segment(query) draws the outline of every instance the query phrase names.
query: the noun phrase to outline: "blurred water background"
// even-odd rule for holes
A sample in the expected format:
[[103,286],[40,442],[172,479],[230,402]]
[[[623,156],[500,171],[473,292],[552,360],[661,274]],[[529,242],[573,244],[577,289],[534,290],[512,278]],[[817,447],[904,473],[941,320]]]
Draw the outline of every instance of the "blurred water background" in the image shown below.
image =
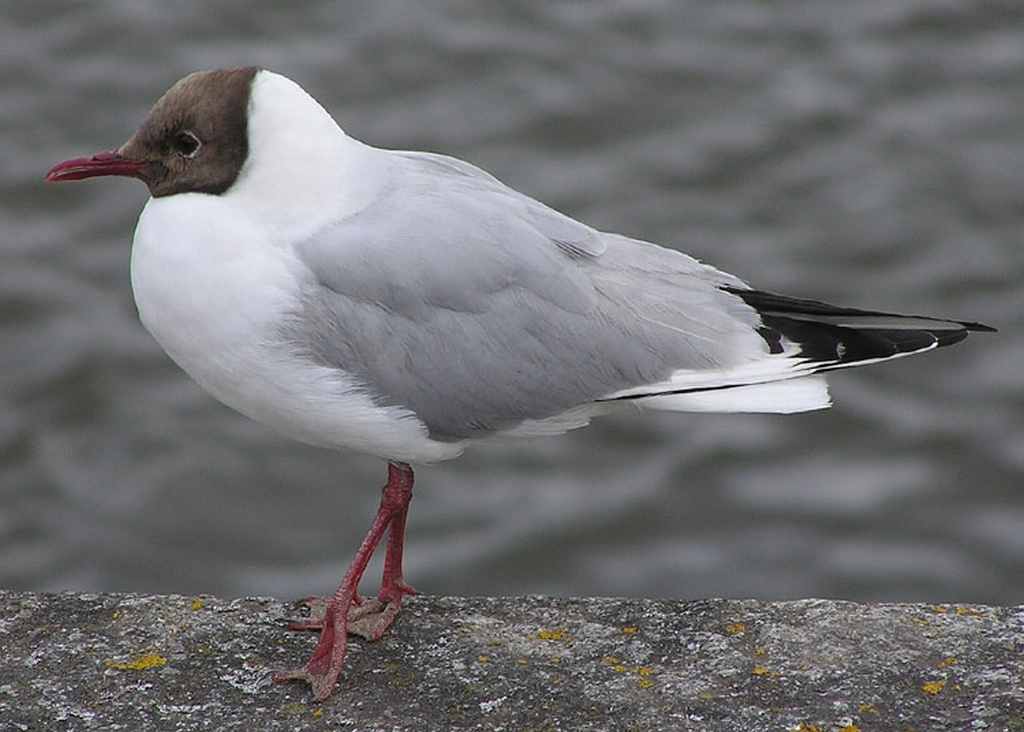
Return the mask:
[[473,450],[457,461],[420,471],[409,527],[407,577],[429,593],[790,597],[1018,603],[1024,601],[1024,230],[1024,5],[1015,1],[973,3],[913,0],[560,3],[252,2],[137,3],[5,3],[0,10],[0,122],[0,587],[299,595],[332,590],[371,519],[386,470],[378,459],[293,445],[212,401],[169,361],[137,321],[128,279],[130,238],[146,192],[133,180],[45,187],[41,175],[57,160],[116,146],[130,135],[156,97],[181,75],[200,68],[258,64],[292,76],[325,105],[348,132],[375,145],[440,151],[474,161],[515,187],[595,226],[678,247],[767,289],[864,307],[983,320],[1002,330],[938,353],[832,377],[836,409],[798,416],[640,414],[606,419],[567,437]]

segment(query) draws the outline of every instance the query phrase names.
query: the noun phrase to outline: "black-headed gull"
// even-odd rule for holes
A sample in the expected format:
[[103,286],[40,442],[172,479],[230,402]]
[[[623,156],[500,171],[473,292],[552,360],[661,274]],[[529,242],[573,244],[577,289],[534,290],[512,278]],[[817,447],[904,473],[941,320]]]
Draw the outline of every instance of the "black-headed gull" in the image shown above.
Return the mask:
[[[293,81],[264,69],[242,68],[190,74],[161,97],[137,132],[118,150],[59,163],[46,177],[53,182],[116,174],[141,179],[152,194],[139,219],[132,248],[131,281],[142,322],[173,360],[221,402],[295,439],[320,446],[352,448],[387,459],[389,475],[378,513],[341,584],[318,618],[292,626],[320,629],[320,640],[306,666],[276,678],[309,680],[319,700],[330,695],[344,663],[347,632],[378,639],[393,621],[408,587],[401,572],[404,530],[413,484],[412,465],[452,459],[474,442],[499,437],[549,435],[584,426],[594,416],[626,407],[702,412],[800,412],[830,406],[824,372],[929,351],[989,327],[976,323],[858,310],[763,292],[677,251],[589,227],[512,189],[473,165],[441,154],[376,149],[347,136],[324,109]],[[376,600],[361,599],[356,590],[368,560],[390,528],[382,585]]]

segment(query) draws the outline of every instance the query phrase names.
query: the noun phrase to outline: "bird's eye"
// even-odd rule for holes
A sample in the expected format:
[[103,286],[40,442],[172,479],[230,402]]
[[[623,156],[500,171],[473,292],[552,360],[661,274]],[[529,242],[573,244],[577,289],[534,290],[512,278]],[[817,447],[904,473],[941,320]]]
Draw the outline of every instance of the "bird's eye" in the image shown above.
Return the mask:
[[198,152],[201,146],[201,142],[195,134],[187,130],[176,133],[173,139],[173,145],[176,152],[186,158],[193,158]]

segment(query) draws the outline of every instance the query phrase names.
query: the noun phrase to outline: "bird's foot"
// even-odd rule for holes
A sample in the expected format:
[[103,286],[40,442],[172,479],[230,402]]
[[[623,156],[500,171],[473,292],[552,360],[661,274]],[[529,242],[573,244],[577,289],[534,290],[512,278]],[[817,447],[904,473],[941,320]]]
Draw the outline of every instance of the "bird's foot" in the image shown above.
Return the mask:
[[288,628],[300,630],[318,630],[322,633],[310,659],[304,667],[275,673],[272,680],[277,683],[298,680],[310,683],[315,698],[319,701],[325,700],[334,688],[343,665],[347,650],[347,634],[357,635],[371,641],[380,639],[397,617],[404,595],[415,594],[415,590],[400,579],[395,579],[382,588],[377,598],[365,599],[355,595],[348,602],[347,612],[343,615],[339,614],[340,605],[346,601],[314,597],[299,601],[310,609],[310,618],[291,622]]
[[398,614],[404,596],[417,594],[415,590],[400,579],[382,588],[377,597],[365,601],[358,607],[351,608],[349,615],[348,633],[359,636],[370,641],[379,640],[393,623]]
[[[313,629],[318,622],[321,633],[320,638],[307,664],[303,667],[275,673],[272,678],[276,684],[295,680],[305,681],[311,685],[315,700],[323,701],[329,696],[335,685],[342,669],[347,650],[347,633],[348,613],[338,613],[339,603],[333,599],[327,601],[321,618],[294,624],[288,627],[308,628]],[[353,596],[342,601],[349,606],[349,611],[361,605],[355,605]],[[314,597],[303,601],[312,608]]]
[[[416,595],[416,590],[401,579],[397,579],[382,588],[376,598],[364,598],[359,595],[355,595],[347,614],[347,633],[372,641],[378,640],[393,623],[399,611],[404,595]],[[322,631],[329,606],[335,599],[316,596],[310,596],[297,601],[297,605],[307,608],[309,616],[299,619],[295,619],[289,622],[288,629],[300,631],[305,630]]]

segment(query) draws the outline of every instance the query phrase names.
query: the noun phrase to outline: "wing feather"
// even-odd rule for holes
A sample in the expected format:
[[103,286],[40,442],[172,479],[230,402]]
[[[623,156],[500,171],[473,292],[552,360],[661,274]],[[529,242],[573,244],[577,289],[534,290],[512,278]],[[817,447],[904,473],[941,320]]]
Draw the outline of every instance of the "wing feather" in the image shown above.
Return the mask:
[[327,228],[299,246],[296,252],[310,274],[300,303],[284,325],[288,339],[317,362],[338,368],[359,379],[381,404],[411,408],[438,439],[463,439],[508,430],[523,422],[546,420],[623,389],[662,381],[679,369],[727,368],[760,358],[768,350],[754,329],[758,315],[740,299],[720,289],[724,285],[743,286],[740,281],[677,252],[616,235],[600,233],[516,193],[468,165],[438,156],[400,153],[406,167],[399,185],[362,213]]

